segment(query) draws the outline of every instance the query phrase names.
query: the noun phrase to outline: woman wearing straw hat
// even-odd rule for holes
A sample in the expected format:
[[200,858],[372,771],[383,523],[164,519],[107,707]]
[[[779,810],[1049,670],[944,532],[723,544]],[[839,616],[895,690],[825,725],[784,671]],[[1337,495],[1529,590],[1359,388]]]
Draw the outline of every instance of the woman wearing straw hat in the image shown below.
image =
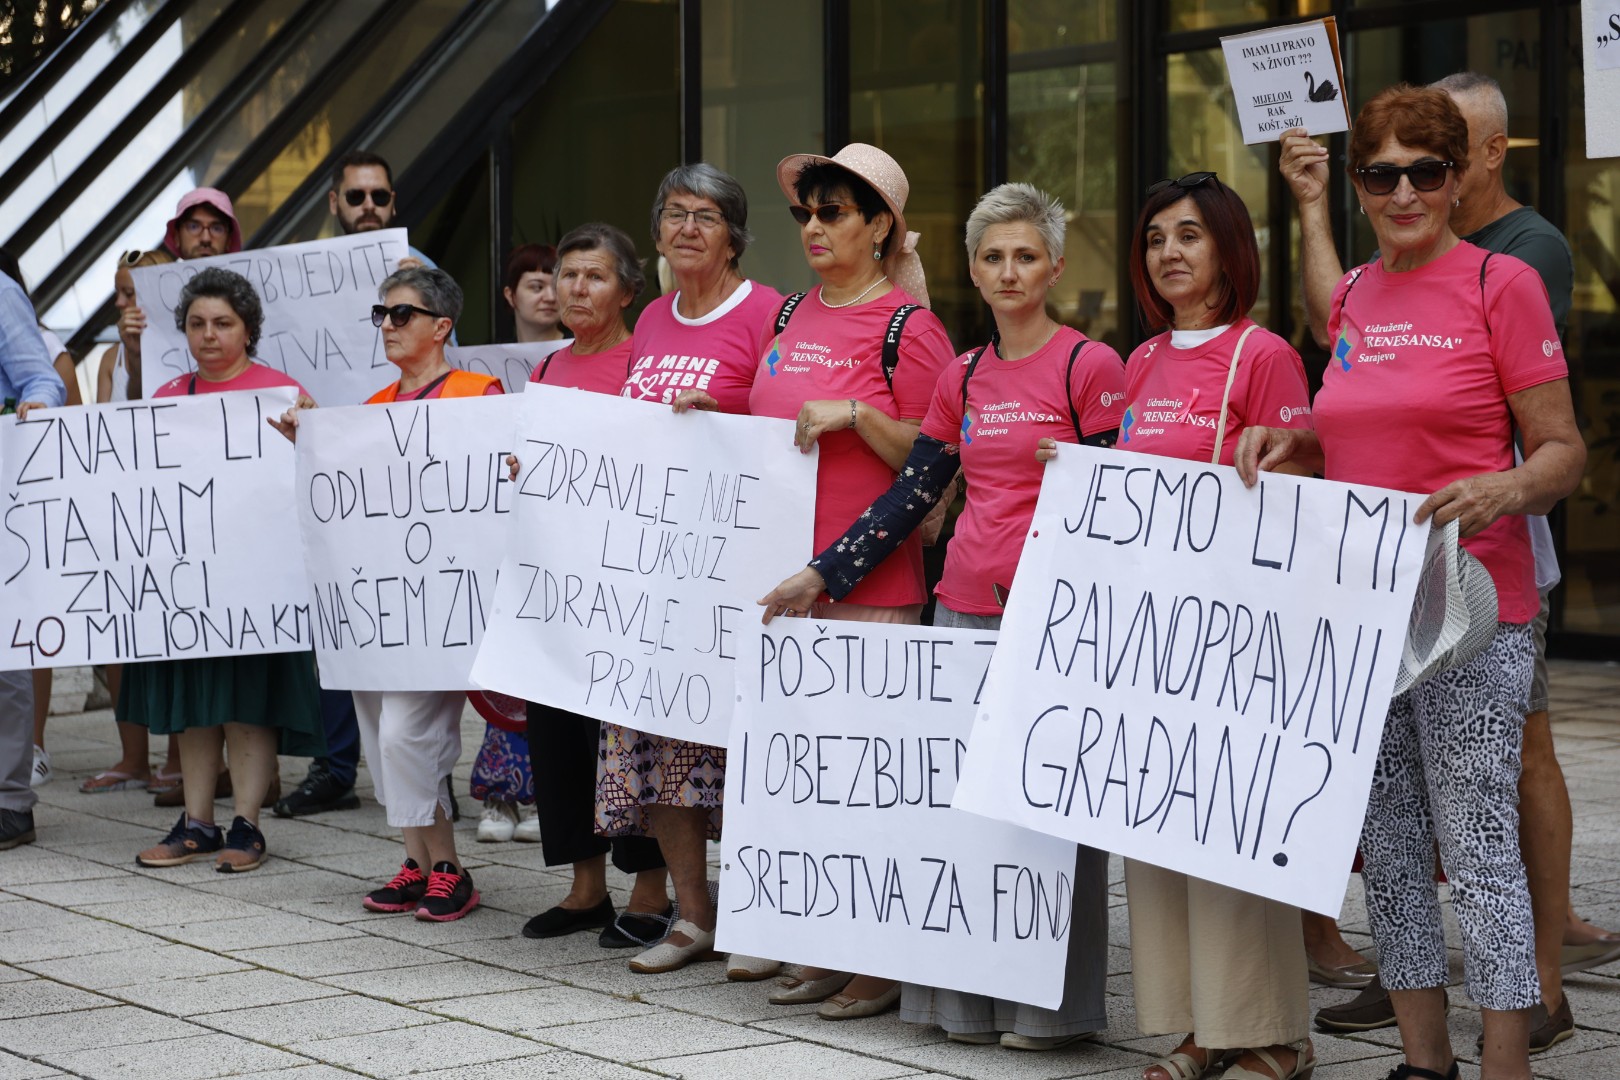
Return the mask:
[[[780,162],[776,175],[800,229],[806,259],[821,281],[816,288],[787,300],[766,334],[748,405],[752,414],[796,419],[796,446],[804,453],[819,445],[814,550],[821,550],[890,485],[909,453],[941,370],[955,357],[943,325],[929,310],[923,272],[915,251],[917,234],[907,232],[903,211],[910,184],[894,159],[876,147],[856,142],[832,156],[793,155]],[[868,622],[917,623],[926,597],[920,537],[912,535],[835,606],[822,597],[806,611],[784,610],[783,614]],[[809,967],[771,999],[775,1003],[823,1002],[818,1014],[827,1020],[874,1016],[899,1002],[898,983]]]

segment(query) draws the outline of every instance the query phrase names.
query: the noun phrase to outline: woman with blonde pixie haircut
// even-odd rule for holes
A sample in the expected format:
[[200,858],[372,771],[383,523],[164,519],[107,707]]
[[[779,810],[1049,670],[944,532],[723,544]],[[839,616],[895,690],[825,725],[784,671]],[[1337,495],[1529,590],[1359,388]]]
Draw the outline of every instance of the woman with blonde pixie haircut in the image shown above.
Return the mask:
[[[1125,381],[1122,361],[1114,350],[1050,319],[1046,299],[1064,271],[1065,216],[1060,202],[1028,184],[1005,184],[984,195],[968,220],[966,241],[971,277],[995,316],[996,329],[989,344],[963,354],[940,373],[926,414],[903,467],[890,488],[809,564],[764,599],[767,619],[783,609],[803,610],[824,591],[837,601],[850,594],[869,569],[882,563],[945,497],[959,468],[968,480],[969,495],[949,547],[937,595],[935,626],[996,630],[1040,490],[1043,467],[1034,456],[1038,445],[1061,442],[1111,446],[1119,427]],[[1054,1049],[1105,1027],[1106,927],[1106,856],[1096,849],[1078,848],[1064,1000],[1054,1010],[957,991],[905,984],[900,998],[903,1020],[943,1027],[952,1041],[1033,1050]],[[1003,401],[993,421],[983,422],[980,409]]]

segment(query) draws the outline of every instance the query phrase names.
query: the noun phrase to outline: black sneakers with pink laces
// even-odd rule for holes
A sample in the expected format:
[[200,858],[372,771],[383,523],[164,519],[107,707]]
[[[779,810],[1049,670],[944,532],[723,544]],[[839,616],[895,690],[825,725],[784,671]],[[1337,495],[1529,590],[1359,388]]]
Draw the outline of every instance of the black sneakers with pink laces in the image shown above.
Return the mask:
[[414,910],[420,905],[426,891],[428,880],[414,860],[407,857],[396,875],[390,882],[366,895],[362,902],[365,908],[372,911],[387,913],[401,913]]
[[418,920],[444,922],[462,918],[478,905],[480,897],[473,885],[470,873],[463,869],[458,871],[455,865],[445,860],[434,865],[428,878],[426,888],[416,912]]

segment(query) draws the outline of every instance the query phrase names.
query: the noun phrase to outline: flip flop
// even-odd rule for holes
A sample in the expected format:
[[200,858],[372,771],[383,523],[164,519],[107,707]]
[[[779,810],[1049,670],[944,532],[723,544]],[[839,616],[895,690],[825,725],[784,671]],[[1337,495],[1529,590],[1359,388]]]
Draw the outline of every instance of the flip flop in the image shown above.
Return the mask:
[[182,775],[179,771],[169,774],[164,773],[159,769],[154,769],[151,778],[146,784],[146,791],[155,794],[161,794],[178,789],[182,782]]
[[80,793],[95,794],[146,788],[151,780],[143,778],[122,771],[109,769],[83,781],[79,786]]

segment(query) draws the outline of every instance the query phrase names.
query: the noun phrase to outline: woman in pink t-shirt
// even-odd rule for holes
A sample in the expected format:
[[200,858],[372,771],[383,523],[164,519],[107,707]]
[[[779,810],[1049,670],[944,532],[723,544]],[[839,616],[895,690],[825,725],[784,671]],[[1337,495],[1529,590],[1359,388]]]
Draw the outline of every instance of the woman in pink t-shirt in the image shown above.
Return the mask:
[[[1498,595],[1498,624],[1492,646],[1459,667],[1438,674],[1390,702],[1361,840],[1369,921],[1380,951],[1380,971],[1401,1027],[1410,1077],[1457,1076],[1445,1020],[1448,972],[1440,910],[1433,885],[1437,839],[1463,940],[1467,990],[1481,1008],[1484,1030],[1482,1077],[1528,1077],[1529,1011],[1543,1000],[1533,954],[1533,919],[1525,871],[1517,847],[1521,736],[1535,654],[1530,623],[1540,609],[1524,514],[1544,514],[1578,484],[1586,457],[1571,405],[1566,366],[1543,284],[1535,270],[1509,255],[1489,255],[1457,237],[1448,223],[1470,150],[1467,122],[1446,92],[1402,86],[1382,92],[1362,108],[1349,148],[1349,171],[1382,257],[1347,274],[1334,291],[1328,331],[1336,341],[1316,404],[1316,432],[1253,430],[1243,436],[1238,465],[1246,480],[1283,462],[1302,462],[1334,479],[1427,494],[1413,521],[1458,522],[1464,545],[1488,570]],[[1513,428],[1523,434],[1524,463],[1515,468]]]
[[[887,491],[809,564],[762,600],[766,621],[780,612],[806,610],[823,592],[842,600],[946,498],[959,466],[970,492],[948,549],[934,617],[935,626],[996,630],[1039,494],[1043,469],[1033,453],[1038,443],[1060,441],[1110,447],[1117,436],[1125,385],[1123,364],[1115,350],[1049,318],[1046,299],[1064,271],[1065,213],[1059,201],[1027,184],[1005,184],[984,195],[967,221],[966,242],[972,279],[994,314],[996,329],[989,344],[964,355],[940,374],[930,407],[900,475]],[[907,983],[902,990],[902,1019],[943,1027],[954,1041],[1041,1050],[1059,1047],[1105,1027],[1106,929],[1106,856],[1093,848],[1078,848],[1064,998],[1057,1010]]]
[[[909,454],[939,375],[955,356],[943,326],[927,307],[926,286],[903,213],[910,184],[894,159],[874,146],[850,143],[835,156],[793,155],[778,164],[777,177],[796,221],[808,263],[821,280],[816,288],[791,298],[763,331],[759,362],[748,400],[751,414],[796,419],[796,444],[802,453],[819,447],[813,544],[819,550],[837,538],[861,512],[888,489]],[[807,605],[817,618],[917,623],[926,597],[920,538],[913,534],[836,605],[827,600]],[[870,1016],[894,1007],[901,992],[897,982],[808,968],[773,1003],[822,1002],[818,1015],[833,1020]]]
[[[1252,220],[1241,198],[1209,171],[1151,184],[1133,239],[1130,270],[1144,324],[1165,329],[1135,350],[1127,362],[1126,402],[1118,448],[1194,460],[1231,464],[1239,436],[1249,426],[1272,423],[1307,429],[1310,422],[1309,393],[1300,357],[1283,339],[1258,326],[1247,314],[1258,294],[1260,263]],[[1229,1078],[1288,1080],[1310,1074],[1316,1061],[1308,1036],[1307,968],[1299,908],[1128,858],[1125,862],[1138,1024],[1143,1033],[1190,1032],[1174,1052],[1145,1070],[1145,1080],[1185,1080],[1229,1060]]]
[[[125,665],[118,709],[120,717],[153,733],[178,736],[185,808],[164,841],[136,855],[140,866],[169,867],[212,856],[220,872],[247,872],[260,866],[266,854],[265,838],[258,828],[260,810],[277,775],[277,754],[318,757],[326,750],[312,652],[216,656]],[[214,267],[197,273],[183,288],[174,314],[198,368],[161,386],[154,398],[289,387],[298,391],[300,404],[313,404],[304,390],[292,377],[251,359],[263,328],[263,306],[249,281],[234,272]],[[235,817],[227,831],[215,826],[213,806],[222,753],[227,746]]]

